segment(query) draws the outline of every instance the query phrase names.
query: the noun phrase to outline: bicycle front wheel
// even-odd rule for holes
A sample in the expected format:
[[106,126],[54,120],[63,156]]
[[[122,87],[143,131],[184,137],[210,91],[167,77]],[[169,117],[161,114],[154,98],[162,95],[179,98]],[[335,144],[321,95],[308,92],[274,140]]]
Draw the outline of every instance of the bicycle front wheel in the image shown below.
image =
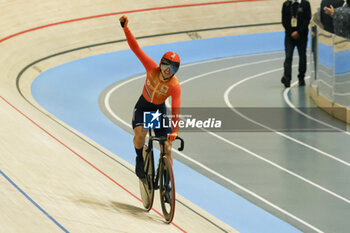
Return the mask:
[[144,161],[145,167],[144,166],[146,176],[145,179],[139,179],[139,185],[141,196],[142,201],[144,208],[148,211],[150,211],[152,207],[154,198],[154,182],[153,184],[154,171],[153,150],[147,153],[146,151],[146,147],[144,147],[143,154]]
[[175,184],[174,177],[171,160],[168,156],[163,156],[161,163],[160,170],[160,197],[162,210],[166,223],[170,223],[173,219],[175,211]]

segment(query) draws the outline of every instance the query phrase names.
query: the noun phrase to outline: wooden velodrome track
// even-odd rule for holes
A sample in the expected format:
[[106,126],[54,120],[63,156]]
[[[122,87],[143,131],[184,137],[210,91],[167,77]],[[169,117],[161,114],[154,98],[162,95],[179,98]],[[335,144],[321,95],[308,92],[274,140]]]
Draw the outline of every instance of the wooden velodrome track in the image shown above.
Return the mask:
[[[137,37],[150,35],[186,31],[186,33],[142,39],[142,46],[201,38],[282,30],[280,25],[259,26],[255,24],[279,23],[282,1],[278,0],[262,1],[229,1],[223,2],[210,0],[146,1],[132,1],[108,0],[95,1],[79,0],[72,1],[14,0],[0,2],[0,122],[1,126],[0,135],[0,232],[110,232],[218,232],[217,224],[227,231],[236,231],[224,223],[180,197],[192,210],[178,204],[173,225],[166,225],[156,211],[161,211],[156,201],[155,211],[145,214],[138,199],[138,184],[135,176],[131,176],[125,167],[132,167],[121,160],[119,164],[111,164],[105,155],[115,156],[108,151],[78,132],[73,133],[62,126],[62,122],[51,115],[40,112],[33,105],[40,108],[31,97],[30,87],[32,82],[41,72],[66,62],[94,55],[128,48],[126,43],[103,44],[107,42],[125,39],[117,20],[126,11],[131,20],[133,32]],[[32,62],[64,51],[101,42],[101,46],[84,49],[51,58],[31,66]],[[313,12],[317,9],[320,1],[311,1]],[[172,8],[168,6],[208,3],[204,4]],[[17,77],[21,72],[23,77],[18,82]],[[234,27],[248,24],[250,27]],[[215,30],[199,30],[220,28]]]

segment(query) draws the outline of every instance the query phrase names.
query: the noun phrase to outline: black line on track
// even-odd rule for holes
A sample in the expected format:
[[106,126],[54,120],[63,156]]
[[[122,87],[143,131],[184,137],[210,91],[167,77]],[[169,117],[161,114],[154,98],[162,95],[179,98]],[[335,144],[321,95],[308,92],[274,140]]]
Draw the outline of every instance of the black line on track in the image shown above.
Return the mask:
[[[117,40],[100,43],[93,44],[72,49],[67,50],[44,57],[33,62],[24,67],[19,73],[16,78],[16,87],[19,93],[23,99],[33,107],[46,116],[85,142],[92,147],[112,160],[128,170],[134,174],[134,171],[116,159],[89,142],[83,138],[75,132],[63,124],[58,121],[50,115],[46,113],[36,106],[25,97],[21,90],[19,86],[19,82],[22,76],[28,69],[37,64],[41,62],[58,56],[77,51],[90,48],[119,43],[127,41],[123,39],[121,40]],[[217,30],[221,30],[238,28],[251,27],[265,26],[281,24],[280,22],[271,22],[273,23],[254,24],[246,25],[242,25],[222,27],[210,28],[193,30],[173,32],[168,33],[158,34],[136,37],[136,39],[142,39],[158,37],[172,35],[182,34],[194,32],[210,31]],[[219,229],[224,232],[229,232],[224,229],[196,211],[184,203],[178,200],[175,200],[188,209],[195,213]]]

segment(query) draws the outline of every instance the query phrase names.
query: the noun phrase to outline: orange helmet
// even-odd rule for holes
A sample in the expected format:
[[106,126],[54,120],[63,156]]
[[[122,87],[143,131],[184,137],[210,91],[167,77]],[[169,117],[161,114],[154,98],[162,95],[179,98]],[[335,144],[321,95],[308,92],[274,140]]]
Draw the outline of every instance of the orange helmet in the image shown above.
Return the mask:
[[178,71],[180,64],[180,59],[178,54],[170,51],[170,52],[165,53],[162,58],[160,62],[160,67],[165,66],[167,67],[168,66],[173,75]]

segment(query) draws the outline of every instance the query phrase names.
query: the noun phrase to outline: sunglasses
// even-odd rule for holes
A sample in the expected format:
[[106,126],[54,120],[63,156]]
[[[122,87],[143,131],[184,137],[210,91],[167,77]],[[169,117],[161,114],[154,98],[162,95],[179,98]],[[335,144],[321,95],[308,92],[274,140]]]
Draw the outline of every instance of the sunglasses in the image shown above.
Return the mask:
[[164,70],[168,68],[169,68],[172,74],[174,74],[178,71],[179,67],[179,63],[175,62],[165,59],[163,59],[161,63],[161,69]]

